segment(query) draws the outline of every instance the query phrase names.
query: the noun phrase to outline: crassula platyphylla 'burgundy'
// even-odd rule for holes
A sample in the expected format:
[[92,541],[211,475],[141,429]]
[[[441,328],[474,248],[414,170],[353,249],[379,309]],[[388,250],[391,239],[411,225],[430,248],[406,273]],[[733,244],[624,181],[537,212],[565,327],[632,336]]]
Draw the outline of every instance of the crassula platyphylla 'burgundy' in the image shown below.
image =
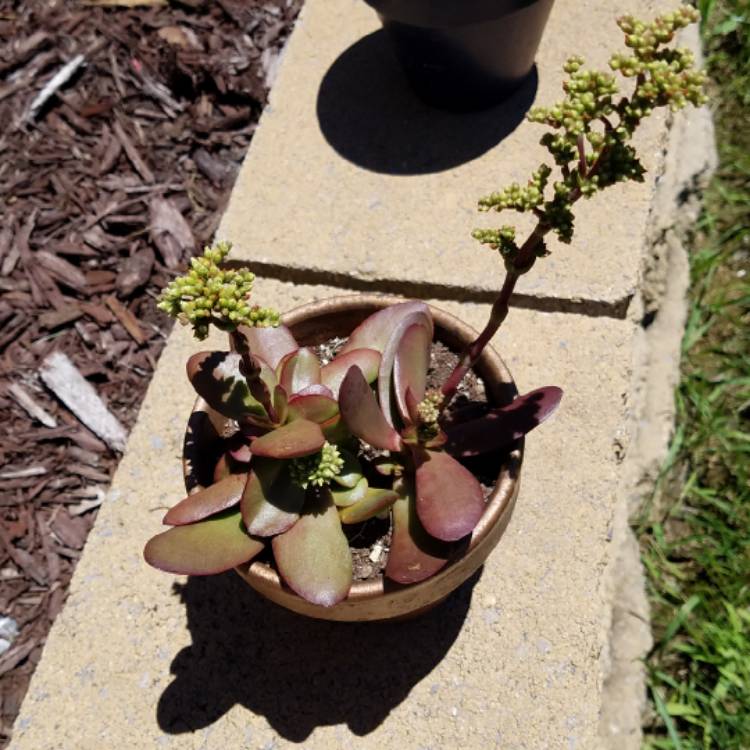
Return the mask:
[[703,74],[695,70],[690,52],[666,47],[677,30],[698,19],[696,10],[686,5],[647,24],[627,16],[618,21],[633,55],[613,55],[609,66],[633,84],[630,95],[620,94],[613,73],[585,70],[580,56],[566,61],[565,99],[552,107],[534,109],[528,118],[549,128],[542,140],[555,165],[541,164],[525,186],[512,185],[479,201],[481,210],[532,212],[537,224],[526,241],[517,245],[515,227],[475,231],[474,237],[501,253],[507,274],[484,329],[459,357],[458,363],[439,389],[427,387],[434,330],[428,305],[414,300],[381,309],[359,325],[330,362],[322,363],[310,348],[300,347],[275,311],[250,304],[253,273],[222,266],[230,245],[220,243],[192,261],[191,270],[166,288],[159,307],[193,328],[198,339],[205,339],[211,324],[230,335],[230,351],[202,351],[188,360],[188,378],[208,406],[235,426],[215,467],[213,484],[187,496],[167,513],[163,522],[172,528],[148,541],[144,554],[149,563],[166,571],[196,575],[217,573],[250,561],[270,544],[279,574],[292,590],[309,602],[330,607],[346,597],[352,582],[352,559],[343,525],[362,523],[375,516],[391,518],[391,542],[384,574],[399,584],[413,584],[433,576],[447,564],[458,542],[471,534],[486,509],[483,488],[464,462],[469,458],[506,449],[556,411],[563,392],[554,386],[538,388],[499,408],[486,407],[480,417],[448,418],[447,410],[461,382],[505,320],[516,281],[548,253],[544,237],[552,231],[565,243],[573,237],[573,208],[577,201],[624,180],[642,180],[644,170],[629,142],[638,125],[657,107],[679,108],[703,103]]

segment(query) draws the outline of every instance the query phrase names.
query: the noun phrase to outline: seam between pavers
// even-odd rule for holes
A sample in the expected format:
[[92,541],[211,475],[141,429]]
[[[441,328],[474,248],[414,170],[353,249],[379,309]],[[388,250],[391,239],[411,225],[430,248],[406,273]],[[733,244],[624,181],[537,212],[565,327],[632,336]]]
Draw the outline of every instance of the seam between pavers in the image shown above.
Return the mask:
[[[250,267],[257,276],[294,284],[321,285],[359,292],[382,293],[398,295],[408,298],[436,299],[446,301],[470,302],[479,304],[492,303],[498,298],[499,290],[484,290],[473,287],[381,278],[377,279],[367,279],[346,273],[320,269],[289,266],[261,261],[237,262]],[[635,294],[629,293],[612,302],[601,300],[532,295],[515,292],[511,298],[510,306],[540,312],[577,314],[589,317],[606,317],[623,320],[627,318],[630,304]]]

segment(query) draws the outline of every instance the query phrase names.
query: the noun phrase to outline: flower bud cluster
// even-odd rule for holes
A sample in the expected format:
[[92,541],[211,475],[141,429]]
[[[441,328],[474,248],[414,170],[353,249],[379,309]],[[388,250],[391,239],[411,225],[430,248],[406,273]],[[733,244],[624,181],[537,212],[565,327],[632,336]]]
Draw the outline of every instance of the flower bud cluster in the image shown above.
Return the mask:
[[431,390],[427,392],[424,398],[417,406],[417,412],[419,421],[418,428],[418,432],[420,440],[425,441],[433,439],[439,433],[439,422],[440,412],[443,402],[443,396],[439,391]]
[[198,339],[205,339],[207,334],[211,323],[223,330],[231,331],[242,325],[254,327],[277,326],[280,318],[276,311],[249,304],[249,298],[255,277],[253,273],[245,269],[222,269],[219,264],[223,262],[232,247],[229,242],[220,242],[211,247],[206,247],[202,256],[192,259],[190,268],[187,273],[171,282],[162,293],[158,307],[184,324],[191,324]]
[[[685,4],[673,12],[663,15],[648,23],[626,16],[617,20],[625,36],[625,43],[632,53],[613,55],[609,67],[627,79],[636,79],[632,95],[618,98],[618,87],[614,76],[609,72],[585,70],[583,57],[570,57],[563,67],[569,78],[563,83],[565,98],[553,106],[532,108],[528,120],[550,127],[541,140],[562,172],[561,180],[551,182],[555,196],[546,200],[544,193],[551,170],[546,164],[534,172],[528,186],[523,188],[516,183],[479,201],[479,209],[535,211],[542,232],[554,230],[562,242],[570,243],[573,233],[573,204],[582,197],[589,198],[604,188],[625,180],[643,181],[644,169],[629,141],[639,123],[657,107],[669,107],[674,111],[690,104],[699,106],[705,103],[705,74],[694,68],[694,56],[688,50],[662,48],[674,38],[676,31],[699,20],[699,12],[691,6]],[[512,227],[505,226],[497,230],[476,230],[472,236],[482,243],[499,250],[507,264],[519,250]]]
[[314,454],[292,460],[289,465],[290,476],[295,483],[305,489],[311,486],[320,487],[327,486],[335,477],[339,475],[344,466],[344,460],[336,445],[325,442],[321,450]]
[[552,170],[548,165],[542,164],[537,171],[533,172],[527,186],[522,186],[515,182],[503,190],[480,199],[478,208],[482,211],[511,209],[521,212],[531,210],[541,205],[544,199],[544,190]]

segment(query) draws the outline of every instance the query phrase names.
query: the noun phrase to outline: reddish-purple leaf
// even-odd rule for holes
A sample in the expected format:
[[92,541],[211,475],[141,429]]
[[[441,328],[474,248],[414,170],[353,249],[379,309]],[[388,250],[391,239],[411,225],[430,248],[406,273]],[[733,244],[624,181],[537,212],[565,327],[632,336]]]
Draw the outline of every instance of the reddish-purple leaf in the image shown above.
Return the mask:
[[404,395],[404,400],[406,408],[405,420],[408,417],[407,421],[413,424],[417,424],[419,418],[418,411],[418,406],[421,399],[417,399],[411,389],[407,386]]
[[246,463],[251,460],[252,454],[249,444],[245,443],[231,449],[230,454],[235,461],[242,463]]
[[423,325],[415,324],[408,327],[403,335],[396,351],[393,373],[396,398],[400,413],[404,421],[412,421],[409,406],[407,402],[407,389],[411,394],[410,398],[419,403],[424,398],[427,380],[427,373],[430,362],[430,350],[432,338],[432,333]]
[[272,542],[275,561],[282,577],[292,590],[308,601],[326,607],[332,606],[345,598],[352,584],[352,561],[347,538],[343,532],[338,514],[330,492],[322,491],[316,498],[309,497],[299,521],[286,532],[273,538]]
[[429,534],[444,541],[455,541],[471,533],[484,512],[485,504],[481,486],[473,474],[450,455],[442,451],[420,450],[415,448],[414,455],[417,463],[416,478],[416,509],[420,520]]
[[376,380],[381,359],[380,353],[372,349],[356,349],[339,355],[328,364],[323,367],[321,373],[321,382],[330,388],[334,395],[337,396],[342,381],[352,365],[358,365],[368,383],[372,383]]
[[385,574],[390,579],[401,584],[414,584],[431,577],[446,565],[451,546],[428,535],[422,526],[417,515],[414,492],[405,490],[392,506],[392,536]]
[[235,505],[240,501],[247,478],[247,473],[229,475],[220,481],[189,495],[168,511],[163,520],[164,524],[175,526],[190,524],[225,510]]
[[374,488],[369,488],[362,499],[341,509],[339,513],[342,523],[348,524],[361,523],[377,515],[391,506],[396,500],[398,496],[394,491],[386,489]]
[[282,358],[288,354],[298,349],[298,344],[287,327],[281,326],[261,328],[240,326],[238,330],[246,339],[251,352],[255,355],[260,356],[271,368],[275,370]]
[[401,450],[401,437],[386,420],[378,404],[376,397],[359,368],[355,365],[350,368],[341,385],[339,393],[339,406],[344,423],[353,434],[376,448],[397,451]]
[[425,303],[417,301],[411,301],[388,306],[371,315],[356,328],[349,337],[339,355],[358,349],[364,348],[373,349],[381,353],[385,350],[386,346],[394,331],[406,317],[415,312],[422,314],[431,320],[429,313],[429,308]]
[[321,395],[299,395],[292,397],[289,401],[289,416],[291,420],[302,419],[306,419],[321,424],[329,420],[337,415],[339,410],[338,403],[332,398]]
[[427,338],[431,341],[433,332],[433,324],[430,315],[420,311],[414,311],[403,317],[394,328],[383,352],[378,374],[378,397],[386,419],[390,424],[394,423],[391,405],[391,400],[393,372],[397,352],[401,344],[402,339],[406,332],[414,326],[420,326],[425,328]]
[[271,536],[284,532],[297,521],[305,499],[305,490],[291,480],[283,462],[271,459],[257,459],[253,460],[253,467],[242,494],[241,507],[242,518],[249,533],[260,536]]
[[223,572],[252,559],[264,548],[263,542],[248,535],[243,525],[238,508],[189,525],[177,526],[150,539],[144,550],[144,558],[150,565],[168,572],[191,575],[207,575]]
[[317,385],[321,383],[321,369],[320,362],[316,355],[308,348],[301,348],[283,358],[277,369],[279,381],[289,395],[293,395],[312,385]]
[[325,442],[325,438],[319,424],[303,419],[299,419],[286,425],[273,430],[253,440],[251,444],[251,451],[253,455],[279,459],[289,459],[309,455],[320,450]]
[[518,397],[510,404],[502,408],[494,409],[484,416],[467,422],[456,424],[448,429],[448,439],[446,450],[455,456],[468,457],[490,452],[503,447],[522,437],[544,421],[556,410],[562,397],[562,390],[554,386],[547,386]]

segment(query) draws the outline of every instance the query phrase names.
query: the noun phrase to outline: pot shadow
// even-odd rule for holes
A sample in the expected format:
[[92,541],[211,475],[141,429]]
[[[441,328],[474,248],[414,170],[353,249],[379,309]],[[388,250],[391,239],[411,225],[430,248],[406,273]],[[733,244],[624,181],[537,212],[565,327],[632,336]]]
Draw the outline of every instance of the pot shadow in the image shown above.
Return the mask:
[[265,717],[276,732],[289,741],[301,743],[319,726],[346,723],[354,734],[362,737],[376,729],[410,692],[441,661],[458,636],[469,609],[473,589],[481,575],[481,569],[432,611],[411,620],[387,623],[337,623],[304,618],[264,600],[233,572],[207,578],[191,576],[185,585],[174,585],[185,604],[193,643],[178,653],[170,668],[176,679],[163,692],[157,707],[157,722],[163,731],[172,734],[190,733],[213,724],[236,704]]
[[538,83],[536,66],[515,92],[499,105],[479,112],[457,113],[440,110],[421,101],[409,86],[384,31],[380,30],[367,35],[343,52],[330,67],[320,85],[317,102],[317,114],[321,130],[328,143],[344,158],[371,171],[401,175],[434,173],[450,169],[480,156],[499,143],[517,128],[534,102]]

